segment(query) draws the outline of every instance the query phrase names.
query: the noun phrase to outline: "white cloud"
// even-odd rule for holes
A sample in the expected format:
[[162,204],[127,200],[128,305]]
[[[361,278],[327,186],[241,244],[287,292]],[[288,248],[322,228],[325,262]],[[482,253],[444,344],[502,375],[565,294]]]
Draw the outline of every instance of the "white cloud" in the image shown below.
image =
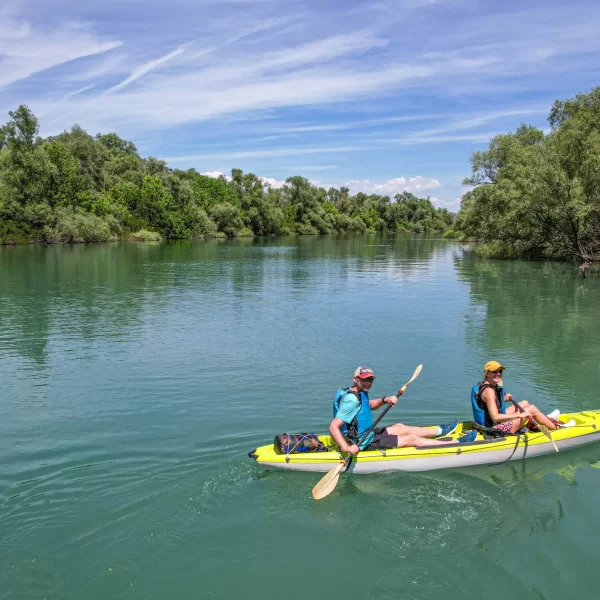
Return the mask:
[[[100,94],[96,96],[75,96],[65,105],[58,107],[61,113],[89,128],[90,120],[97,130],[102,122],[111,126],[166,127],[185,123],[222,118],[227,115],[242,114],[253,111],[347,101],[380,93],[384,90],[430,82],[441,76],[459,75],[483,69],[496,60],[492,57],[452,58],[447,61],[413,61],[409,64],[396,62],[375,66],[355,60],[355,55],[381,46],[388,42],[358,30],[351,35],[335,36],[292,47],[280,52],[236,56],[234,61],[223,61],[217,66],[203,66],[187,60],[176,70],[156,73],[134,89],[117,94]],[[147,62],[117,87],[121,88],[172,57],[172,53],[158,60]],[[41,103],[43,113],[52,112],[54,101],[48,100]],[[340,69],[339,64],[328,65],[335,58],[344,61],[344,68]]]
[[419,138],[429,139],[433,136],[442,133],[446,133],[475,128],[481,125],[489,123],[491,121],[502,119],[508,117],[521,116],[539,114],[548,114],[549,109],[549,105],[545,105],[527,108],[499,111],[481,115],[467,119],[450,121],[447,125],[441,127],[422,130],[411,135],[410,138],[418,141]]
[[443,118],[445,115],[435,114],[424,114],[422,115],[411,115],[396,117],[392,117],[343,123],[317,124],[312,124],[289,127],[279,130],[285,133],[297,133],[327,131],[338,131],[396,123],[405,122],[430,120]]
[[363,147],[342,146],[344,147],[321,147],[309,148],[305,147],[297,148],[286,148],[267,150],[259,150],[239,152],[215,153],[210,153],[191,155],[186,155],[170,157],[165,159],[168,163],[188,163],[196,161],[217,160],[232,160],[248,158],[263,158],[312,154],[319,153],[353,152],[367,149],[369,148]]
[[210,172],[205,172],[201,173],[202,175],[213,178],[218,178],[222,176],[226,178],[226,179],[230,179],[231,178],[220,171],[208,171]]
[[182,46],[175,50],[159,58],[146,63],[133,70],[130,76],[123,81],[108,90],[108,92],[113,92],[121,89],[133,82],[139,79],[148,73],[183,53],[186,49]]
[[95,84],[91,84],[80,88],[67,94],[63,97],[63,101],[66,101],[74,96],[84,93],[95,87]]
[[122,75],[131,70],[127,65],[127,56],[121,52],[111,52],[93,57],[89,60],[89,64],[82,65],[79,69],[64,75],[63,79],[65,83],[76,82],[81,82],[93,80],[97,80],[96,85],[105,77],[111,77],[117,75]]
[[425,191],[435,189],[442,187],[441,182],[437,179],[420,176],[410,178],[404,177],[393,178],[383,183],[373,182],[367,179],[361,180],[348,180],[343,185],[348,188],[353,195],[360,192],[367,194],[387,195],[392,197],[405,191],[418,195]]
[[456,213],[460,209],[460,205],[461,197],[453,201],[445,201],[439,198],[435,197],[429,197],[429,198],[433,205],[437,208],[444,208],[452,212]]
[[67,23],[52,31],[46,31],[35,29],[26,21],[17,21],[9,13],[0,14],[0,87],[7,86],[29,77],[34,74],[77,59],[106,52],[122,45],[122,41],[112,40],[104,40],[94,33],[88,25],[79,23]]
[[[264,177],[259,176],[258,178],[263,184],[266,188],[267,186],[275,189],[279,189],[285,185],[285,180],[278,180],[274,178]],[[210,171],[208,172],[203,172],[202,175],[207,176],[213,178],[218,178],[222,176],[229,180],[232,178],[219,171]]]
[[284,186],[285,184],[285,180],[277,180],[273,178],[264,177],[260,177],[258,178],[262,181],[264,186],[266,186],[270,187],[274,189],[278,189]]

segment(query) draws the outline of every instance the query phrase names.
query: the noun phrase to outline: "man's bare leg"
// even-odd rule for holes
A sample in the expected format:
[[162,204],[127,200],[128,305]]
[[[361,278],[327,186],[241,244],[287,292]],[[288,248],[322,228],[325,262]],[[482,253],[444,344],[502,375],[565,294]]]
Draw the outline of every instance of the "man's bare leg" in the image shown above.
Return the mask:
[[[386,432],[390,435],[395,435],[399,437],[407,435],[413,435],[422,438],[433,438],[437,435],[438,426],[426,427],[409,426],[399,423],[386,427]],[[412,445],[411,443],[406,445]]]

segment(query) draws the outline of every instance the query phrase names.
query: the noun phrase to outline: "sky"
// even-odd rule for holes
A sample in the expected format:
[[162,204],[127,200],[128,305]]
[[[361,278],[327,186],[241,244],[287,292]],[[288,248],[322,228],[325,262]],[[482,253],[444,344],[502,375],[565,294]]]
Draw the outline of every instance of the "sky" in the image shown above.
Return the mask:
[[26,103],[40,120],[40,134],[45,137],[79,125],[91,134],[113,132],[135,143],[141,155],[166,159],[171,168],[191,168],[214,175],[236,168],[262,176],[272,186],[281,186],[288,176],[301,175],[320,186],[349,187],[351,191],[393,195],[406,190],[453,211],[458,211],[463,178],[470,174],[470,153],[484,149],[492,136],[514,130],[523,122],[548,130],[547,116],[552,102],[586,92],[600,84],[600,3],[590,1],[372,0],[86,0],[0,0],[0,124],[9,120],[8,111]]

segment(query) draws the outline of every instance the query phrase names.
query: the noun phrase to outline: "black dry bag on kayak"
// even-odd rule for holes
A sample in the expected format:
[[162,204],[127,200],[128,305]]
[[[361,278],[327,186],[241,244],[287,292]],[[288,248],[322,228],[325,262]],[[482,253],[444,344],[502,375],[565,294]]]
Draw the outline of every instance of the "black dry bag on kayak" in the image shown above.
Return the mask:
[[320,442],[317,435],[310,433],[291,434],[285,433],[284,434],[276,435],[274,441],[274,445],[276,452],[283,454],[301,453],[308,452],[320,452],[329,450],[326,446]]

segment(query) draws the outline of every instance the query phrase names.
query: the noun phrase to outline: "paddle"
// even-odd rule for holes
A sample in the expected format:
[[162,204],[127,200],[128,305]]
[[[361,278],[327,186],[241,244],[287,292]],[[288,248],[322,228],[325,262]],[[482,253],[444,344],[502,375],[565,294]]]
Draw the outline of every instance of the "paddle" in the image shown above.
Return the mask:
[[[559,451],[553,439],[549,429],[546,426],[539,423],[532,417],[530,417],[532,422],[536,425],[541,432],[550,440],[557,454]],[[525,412],[524,410],[514,398],[511,400],[520,412]]]
[[[319,500],[330,494],[335,488],[339,479],[341,472],[347,468],[348,463],[352,456],[351,454],[348,454],[345,459],[331,469],[316,485],[312,491],[312,495],[315,500]],[[393,405],[388,404],[369,429],[363,436],[358,443],[359,447]],[[420,373],[422,369],[422,363],[415,370],[410,380],[398,391],[397,396],[401,396],[404,392],[410,383],[412,383]]]

